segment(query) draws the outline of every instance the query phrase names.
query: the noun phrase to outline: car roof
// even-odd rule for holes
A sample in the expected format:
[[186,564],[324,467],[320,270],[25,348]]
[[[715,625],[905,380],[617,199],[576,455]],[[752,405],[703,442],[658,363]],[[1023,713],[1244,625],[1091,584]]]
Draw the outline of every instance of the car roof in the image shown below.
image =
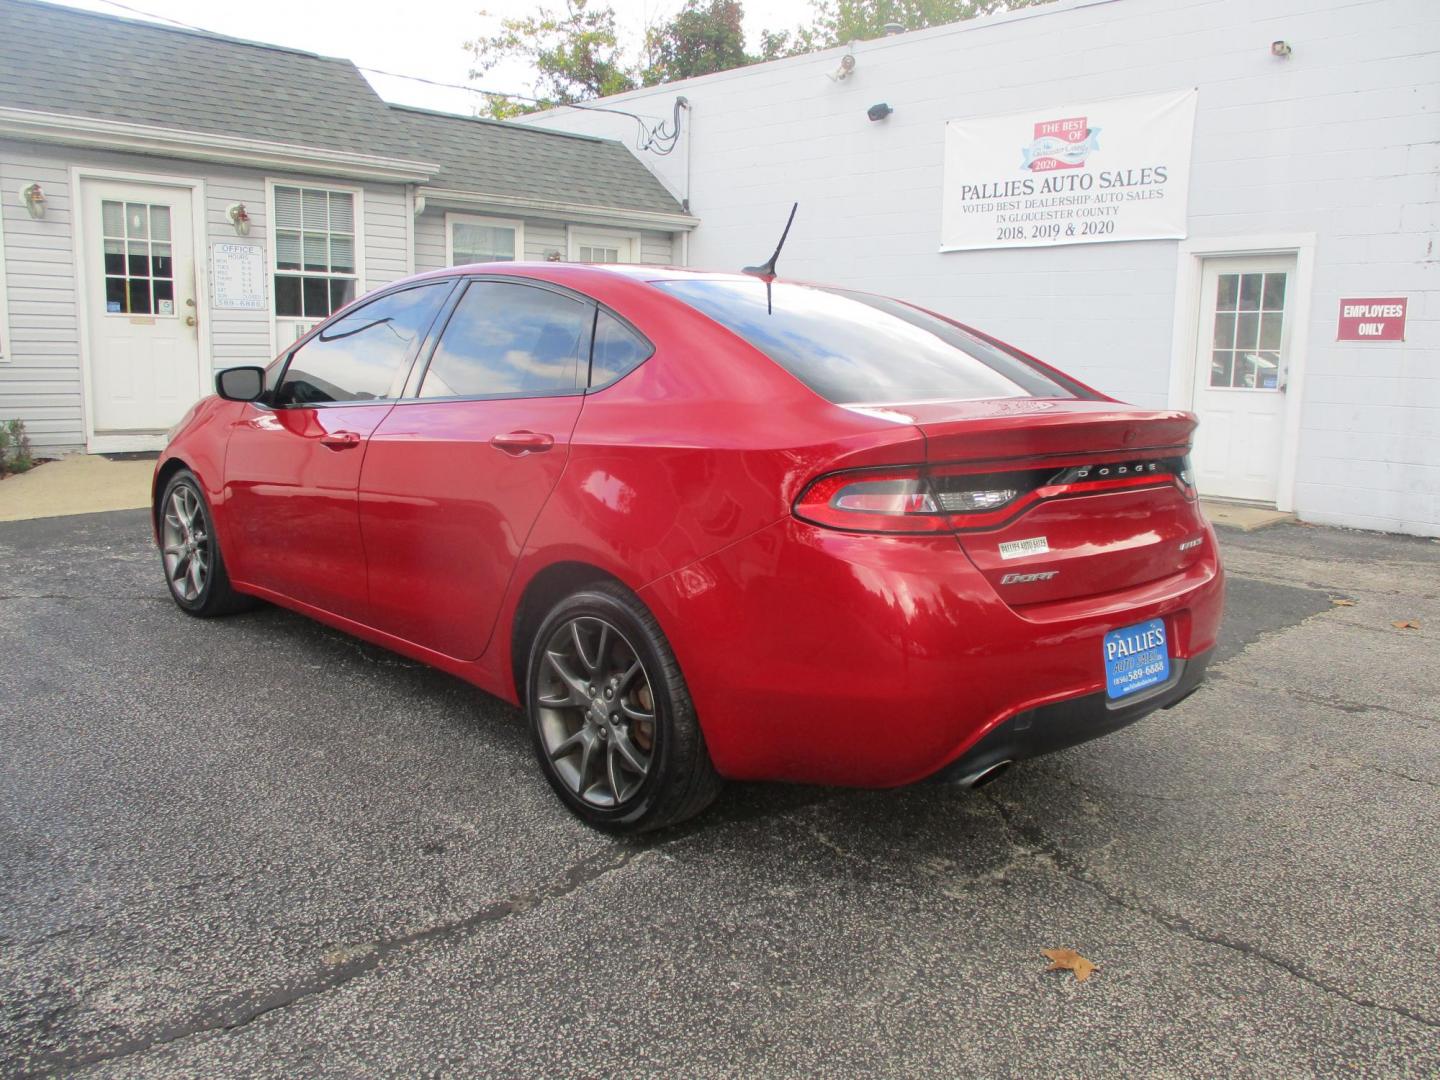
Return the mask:
[[451,266],[415,275],[407,280],[414,281],[451,276],[482,274],[524,277],[580,286],[589,281],[620,278],[640,283],[675,280],[754,280],[740,273],[717,272],[651,264],[598,264],[540,261],[506,261]]

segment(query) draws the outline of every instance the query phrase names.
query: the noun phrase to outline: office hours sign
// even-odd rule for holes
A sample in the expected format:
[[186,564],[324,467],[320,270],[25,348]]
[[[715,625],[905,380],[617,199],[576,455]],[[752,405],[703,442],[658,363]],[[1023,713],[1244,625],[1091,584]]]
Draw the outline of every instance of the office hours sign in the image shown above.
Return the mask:
[[1185,237],[1196,92],[1192,90],[1041,108],[1002,116],[948,121],[945,140],[941,251],[1028,247]]

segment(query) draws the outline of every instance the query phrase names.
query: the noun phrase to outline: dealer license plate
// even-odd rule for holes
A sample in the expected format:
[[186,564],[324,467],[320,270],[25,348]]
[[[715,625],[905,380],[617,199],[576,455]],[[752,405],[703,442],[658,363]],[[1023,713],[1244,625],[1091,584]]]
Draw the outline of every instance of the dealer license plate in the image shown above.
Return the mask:
[[1125,698],[1169,680],[1171,668],[1166,628],[1163,620],[1158,618],[1109,632],[1104,638],[1103,650],[1108,698],[1113,700]]

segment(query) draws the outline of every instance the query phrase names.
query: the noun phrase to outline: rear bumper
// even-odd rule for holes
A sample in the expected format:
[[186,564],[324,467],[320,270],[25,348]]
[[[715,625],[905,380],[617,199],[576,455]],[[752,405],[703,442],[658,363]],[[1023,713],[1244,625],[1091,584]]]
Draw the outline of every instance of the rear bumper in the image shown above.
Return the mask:
[[991,730],[963,755],[930,778],[935,782],[974,786],[998,772],[997,767],[1061,750],[1114,732],[1158,710],[1171,708],[1194,692],[1203,681],[1212,650],[1191,658],[1173,661],[1171,679],[1130,701],[1111,702],[1104,692],[1069,699],[1021,712]]
[[[1213,648],[1223,605],[1223,578],[1210,529],[1197,519],[1195,529],[1205,533],[1203,556],[1182,570],[1138,587],[1046,605],[1009,606],[951,536],[889,537],[850,534],[808,526],[792,517],[640,590],[673,647],[690,690],[713,762],[723,777],[740,780],[779,780],[859,787],[895,787],[923,781],[986,746],[1026,751],[1022,715],[1050,730],[1051,707],[1067,710],[1106,689],[1101,641],[1109,631],[1154,618],[1166,621],[1176,679],[1171,686],[1102,716],[1090,729],[1098,736],[1182,695],[1204,670],[1199,658]],[[1036,747],[1058,748],[1064,742],[1031,734]]]

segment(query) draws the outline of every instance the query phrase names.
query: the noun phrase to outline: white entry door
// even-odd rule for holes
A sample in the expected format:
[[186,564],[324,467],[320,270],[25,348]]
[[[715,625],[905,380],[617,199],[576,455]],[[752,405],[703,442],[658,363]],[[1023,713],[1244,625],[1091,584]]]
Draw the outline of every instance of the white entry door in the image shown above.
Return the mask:
[[190,189],[167,186],[95,180],[82,181],[83,246],[88,346],[87,406],[89,411],[92,450],[158,448],[160,438],[202,394],[199,358],[199,332]]
[[1277,496],[1280,464],[1285,432],[1285,392],[1291,331],[1289,314],[1296,261],[1292,255],[1206,259],[1203,265],[1193,404],[1200,421],[1191,458],[1199,490],[1204,495],[1274,504]]

